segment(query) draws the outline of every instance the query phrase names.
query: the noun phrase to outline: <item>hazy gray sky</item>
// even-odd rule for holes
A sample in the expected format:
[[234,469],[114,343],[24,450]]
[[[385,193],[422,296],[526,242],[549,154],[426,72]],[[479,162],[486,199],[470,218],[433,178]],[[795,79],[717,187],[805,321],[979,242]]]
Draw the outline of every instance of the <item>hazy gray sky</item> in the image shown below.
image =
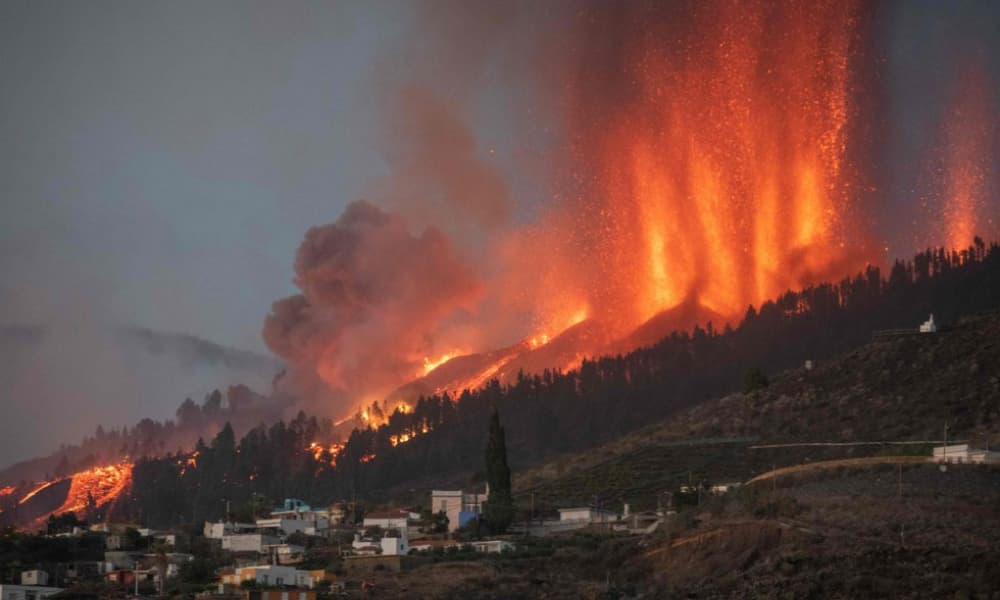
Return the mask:
[[[297,247],[310,227],[336,221],[347,202],[386,191],[389,163],[400,151],[387,136],[387,98],[411,79],[431,80],[441,98],[454,104],[473,130],[478,152],[489,153],[506,179],[512,172],[513,129],[509,127],[511,98],[521,92],[487,65],[496,49],[517,48],[515,36],[498,45],[492,37],[512,13],[501,4],[486,10],[483,28],[467,28],[462,4],[391,2],[63,1],[11,0],[0,3],[0,325],[41,325],[55,332],[39,349],[0,348],[0,406],[18,416],[0,423],[0,464],[79,440],[97,425],[129,425],[144,417],[167,419],[186,395],[198,399],[212,388],[243,380],[267,392],[268,377],[238,372],[187,368],[174,361],[128,355],[109,331],[122,324],[192,334],[220,343],[267,353],[260,331],[273,302],[294,292],[292,264]],[[521,191],[532,189],[531,177],[524,173],[511,184]],[[448,37],[430,32],[428,14],[437,15],[433,27],[450,28]]]
[[374,60],[406,26],[408,4],[345,2],[42,2],[31,0],[0,3],[0,247],[0,323],[40,322],[59,312],[71,319],[100,317],[164,330],[189,332],[224,343],[263,351],[259,328],[272,301],[293,291],[291,265],[294,252],[307,227],[334,220],[346,203],[362,194],[368,181],[384,171],[376,143],[376,103],[372,100]]

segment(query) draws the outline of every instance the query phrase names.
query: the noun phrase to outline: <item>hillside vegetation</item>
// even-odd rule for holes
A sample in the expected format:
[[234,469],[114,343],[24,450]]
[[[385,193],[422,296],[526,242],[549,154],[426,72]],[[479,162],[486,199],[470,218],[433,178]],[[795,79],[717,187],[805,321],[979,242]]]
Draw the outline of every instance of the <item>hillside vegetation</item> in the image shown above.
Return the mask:
[[821,442],[846,443],[942,440],[946,424],[951,440],[969,440],[979,446],[1000,447],[1000,312],[969,317],[938,333],[879,338],[853,351],[819,363],[811,370],[798,368],[773,376],[769,387],[750,393],[736,393],[695,406],[673,417],[592,450],[562,457],[522,473],[514,483],[523,501],[533,492],[538,506],[556,506],[597,500],[610,506],[625,500],[644,507],[655,504],[657,494],[691,481],[744,481],[772,468],[816,460],[877,454],[929,454],[930,444],[899,445],[879,444],[761,448],[755,446]]

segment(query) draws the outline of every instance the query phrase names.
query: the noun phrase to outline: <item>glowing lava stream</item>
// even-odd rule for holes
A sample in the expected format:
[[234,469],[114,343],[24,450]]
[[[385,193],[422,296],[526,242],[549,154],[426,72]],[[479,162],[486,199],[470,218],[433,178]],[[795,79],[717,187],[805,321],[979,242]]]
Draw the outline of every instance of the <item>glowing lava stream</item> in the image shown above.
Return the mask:
[[130,483],[133,465],[127,462],[123,462],[116,465],[109,465],[101,467],[96,467],[74,474],[71,480],[70,489],[64,502],[53,514],[61,514],[72,511],[79,513],[88,507],[88,503],[92,500],[94,508],[100,508],[117,499]]

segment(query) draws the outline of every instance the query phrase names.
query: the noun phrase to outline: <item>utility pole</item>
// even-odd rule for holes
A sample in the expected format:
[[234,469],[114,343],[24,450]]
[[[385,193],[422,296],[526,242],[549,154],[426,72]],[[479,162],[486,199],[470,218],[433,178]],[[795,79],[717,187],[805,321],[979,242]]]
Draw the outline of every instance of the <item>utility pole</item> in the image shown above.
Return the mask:
[[902,463],[899,463],[898,468],[898,498],[901,499],[902,497]]
[[944,463],[947,463],[947,452],[948,440],[948,424],[945,420],[944,429],[944,442],[942,450],[942,459]]

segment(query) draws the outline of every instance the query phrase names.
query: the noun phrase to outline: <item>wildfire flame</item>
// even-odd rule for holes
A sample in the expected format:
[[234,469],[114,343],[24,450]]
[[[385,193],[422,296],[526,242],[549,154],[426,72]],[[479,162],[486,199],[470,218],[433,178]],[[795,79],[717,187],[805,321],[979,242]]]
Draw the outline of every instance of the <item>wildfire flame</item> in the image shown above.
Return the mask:
[[318,462],[323,462],[324,460],[331,466],[336,467],[338,457],[345,447],[343,443],[332,443],[326,446],[317,442],[313,442],[308,446],[308,451],[311,452],[314,458]]

